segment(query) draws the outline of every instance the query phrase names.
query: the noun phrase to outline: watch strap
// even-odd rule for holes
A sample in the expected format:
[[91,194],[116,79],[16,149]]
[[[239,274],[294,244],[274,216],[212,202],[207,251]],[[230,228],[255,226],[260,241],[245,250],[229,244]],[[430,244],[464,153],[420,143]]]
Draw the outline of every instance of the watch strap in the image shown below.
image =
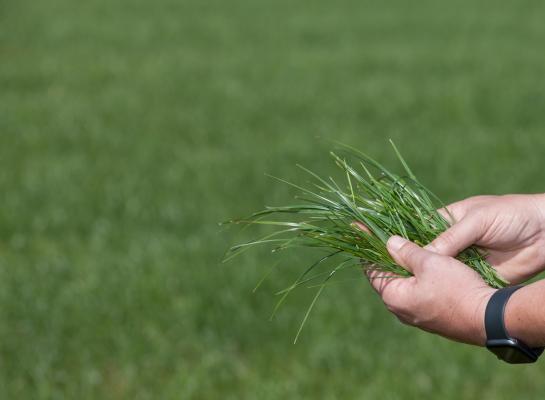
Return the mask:
[[485,329],[487,337],[487,340],[504,339],[509,338],[509,335],[505,328],[504,317],[505,307],[512,294],[523,286],[520,285],[498,289],[490,298],[485,311]]

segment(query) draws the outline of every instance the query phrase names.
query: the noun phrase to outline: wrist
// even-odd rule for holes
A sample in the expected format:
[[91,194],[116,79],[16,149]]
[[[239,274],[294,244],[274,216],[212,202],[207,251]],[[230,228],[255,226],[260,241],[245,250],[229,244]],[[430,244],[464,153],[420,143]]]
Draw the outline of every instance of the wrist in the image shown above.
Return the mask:
[[505,305],[503,317],[504,327],[506,333],[509,337],[517,339],[531,348],[537,348],[545,345],[545,337],[543,323],[543,318],[541,313],[542,305],[541,297],[535,295],[543,291],[542,286],[534,283],[523,287],[513,293]]
[[509,336],[521,340],[529,346],[532,347],[538,346],[541,344],[536,342],[536,338],[528,330],[529,325],[528,320],[528,315],[526,315],[526,308],[521,303],[525,296],[524,292],[527,288],[523,287],[512,295],[505,307],[504,320],[505,329]]
[[485,314],[486,308],[491,297],[498,290],[490,288],[488,288],[481,293],[480,293],[475,302],[476,306],[473,321],[473,330],[472,334],[473,340],[473,344],[480,346],[485,346],[486,344],[487,338],[485,326]]

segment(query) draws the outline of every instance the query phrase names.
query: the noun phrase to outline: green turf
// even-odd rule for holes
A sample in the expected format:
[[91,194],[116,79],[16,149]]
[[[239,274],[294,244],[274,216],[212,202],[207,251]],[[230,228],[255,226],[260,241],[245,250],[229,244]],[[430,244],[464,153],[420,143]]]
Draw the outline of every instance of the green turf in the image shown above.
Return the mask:
[[541,399],[545,364],[508,368],[484,350],[456,344],[401,325],[387,312],[364,280],[329,287],[319,300],[297,345],[291,343],[313,292],[298,292],[281,310],[275,322],[267,321],[275,300],[271,293],[286,286],[309,258],[294,253],[254,296],[250,291],[275,258],[264,252],[252,252],[228,265],[217,264],[234,235],[220,232],[216,222],[273,204],[285,204],[294,192],[264,177],[264,172],[293,179],[296,161],[324,174],[332,167],[325,144],[314,137],[330,137],[357,146],[389,165],[395,160],[386,139],[392,137],[423,183],[448,201],[480,193],[544,191],[545,95],[542,85],[545,60],[543,49],[545,5],[534,1],[336,1],[185,0],[131,1],[5,0],[0,5],[0,399],[426,399]]

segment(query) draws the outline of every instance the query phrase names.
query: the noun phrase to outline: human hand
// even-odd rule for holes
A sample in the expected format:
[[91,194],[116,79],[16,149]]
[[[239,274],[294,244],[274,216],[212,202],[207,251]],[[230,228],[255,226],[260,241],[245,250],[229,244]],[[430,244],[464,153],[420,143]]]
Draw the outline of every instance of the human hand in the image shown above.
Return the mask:
[[475,245],[483,249],[487,254],[486,259],[498,272],[501,276],[512,284],[516,284],[527,280],[545,269],[545,195],[506,195],[504,196],[479,196],[466,199],[452,204],[440,211],[449,220],[454,219],[454,225],[425,247],[440,254],[454,257],[471,245]]
[[418,327],[426,331],[439,334],[453,340],[476,345],[484,345],[486,338],[484,326],[484,314],[487,302],[495,290],[489,287],[475,271],[454,258],[435,253],[398,236],[392,236],[387,243],[388,251],[396,262],[411,272],[414,276],[406,278],[378,271],[369,271],[367,274],[373,287],[381,297],[388,309],[404,323]]

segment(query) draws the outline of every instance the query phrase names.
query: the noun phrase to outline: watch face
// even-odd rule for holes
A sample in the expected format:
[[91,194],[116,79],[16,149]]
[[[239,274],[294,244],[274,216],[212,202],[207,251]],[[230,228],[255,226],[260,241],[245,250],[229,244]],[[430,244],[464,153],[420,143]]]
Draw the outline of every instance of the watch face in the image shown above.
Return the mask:
[[513,364],[530,363],[535,362],[537,358],[536,355],[531,352],[531,350],[527,349],[523,346],[519,345],[516,340],[506,339],[508,340],[494,341],[496,343],[488,343],[487,345],[488,349],[496,355],[500,359]]
[[517,349],[509,346],[504,347],[495,347],[489,348],[498,358],[507,362],[515,364],[522,363],[529,363],[535,360],[531,359],[525,354],[521,352]]

